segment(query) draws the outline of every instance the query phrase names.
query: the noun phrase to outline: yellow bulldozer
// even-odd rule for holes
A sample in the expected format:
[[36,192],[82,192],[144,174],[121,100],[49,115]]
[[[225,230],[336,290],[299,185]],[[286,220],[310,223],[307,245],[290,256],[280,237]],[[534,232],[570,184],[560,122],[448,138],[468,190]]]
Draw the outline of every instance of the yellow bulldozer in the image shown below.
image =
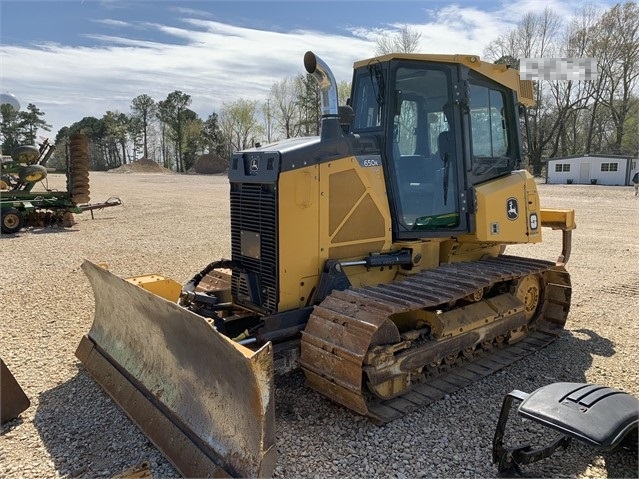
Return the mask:
[[[549,344],[564,326],[570,306],[571,287],[567,264],[575,211],[541,209],[535,179],[523,169],[522,120],[533,101],[531,82],[522,82],[516,70],[469,55],[390,54],[355,62],[350,100],[338,107],[336,82],[327,64],[310,51],[304,57],[305,69],[320,83],[322,118],[320,136],[289,139],[233,154],[229,164],[231,236],[231,258],[212,262],[183,285],[157,274],[122,279],[88,261],[82,265],[94,289],[96,311],[92,328],[75,353],[89,371],[183,475],[201,477],[226,475],[246,477],[271,476],[276,462],[274,376],[301,367],[310,388],[378,424],[391,421],[478,380]],[[563,250],[557,262],[505,255],[505,245],[541,242],[543,226],[562,231]]]

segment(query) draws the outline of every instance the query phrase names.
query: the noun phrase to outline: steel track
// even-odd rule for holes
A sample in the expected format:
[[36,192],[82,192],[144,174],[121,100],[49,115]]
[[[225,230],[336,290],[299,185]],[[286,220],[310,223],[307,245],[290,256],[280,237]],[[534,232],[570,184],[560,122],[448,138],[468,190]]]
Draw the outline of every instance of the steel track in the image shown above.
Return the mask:
[[[570,303],[570,277],[563,267],[547,261],[508,256],[473,262],[449,264],[411,276],[401,282],[334,292],[315,308],[302,335],[301,348],[301,363],[309,385],[331,399],[369,418],[379,424],[389,422],[477,381],[542,348],[554,340],[565,323]],[[450,370],[413,387],[397,397],[385,400],[372,395],[366,387],[365,360],[367,351],[376,344],[387,344],[392,334],[387,326],[391,315],[423,308],[433,309],[452,304],[482,288],[489,288],[499,283],[514,281],[531,274],[541,274],[543,278],[543,295],[537,315],[531,322],[531,332],[518,342],[495,349],[493,353],[471,360],[464,360]],[[433,346],[441,342],[432,340]]]

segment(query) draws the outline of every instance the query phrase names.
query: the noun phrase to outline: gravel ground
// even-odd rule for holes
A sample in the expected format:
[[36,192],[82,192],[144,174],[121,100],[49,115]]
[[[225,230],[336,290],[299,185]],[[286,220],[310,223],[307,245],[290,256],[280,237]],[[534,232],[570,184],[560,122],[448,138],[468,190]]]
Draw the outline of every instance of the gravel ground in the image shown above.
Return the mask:
[[[111,271],[122,277],[156,272],[184,282],[212,260],[230,256],[228,183],[225,176],[198,176],[91,173],[92,202],[103,201],[114,194],[123,200],[122,206],[76,216],[77,224],[71,228],[30,228],[2,238],[0,354],[32,402],[30,408],[0,431],[0,477],[111,477],[148,459],[155,477],[176,477],[177,472],[89,377],[73,354],[80,338],[91,328],[94,296],[79,266],[84,259],[107,263]],[[276,379],[277,429],[279,457],[275,473],[279,477],[491,477],[497,473],[491,462],[491,443],[503,395],[515,388],[528,392],[554,381],[592,382],[617,387],[639,396],[637,299],[639,295],[638,199],[629,187],[540,185],[540,196],[544,207],[575,208],[579,225],[573,236],[573,254],[568,266],[573,281],[573,303],[565,332],[555,343],[484,380],[381,428],[306,389],[301,372]],[[570,449],[526,468],[526,472],[539,477],[638,477],[637,451],[618,451],[602,454],[576,441]],[[508,253],[555,260],[561,249],[560,232],[546,231],[543,245],[509,247]],[[514,419],[507,443],[540,442],[550,433],[532,423]],[[51,186],[62,187],[63,179],[50,174]]]

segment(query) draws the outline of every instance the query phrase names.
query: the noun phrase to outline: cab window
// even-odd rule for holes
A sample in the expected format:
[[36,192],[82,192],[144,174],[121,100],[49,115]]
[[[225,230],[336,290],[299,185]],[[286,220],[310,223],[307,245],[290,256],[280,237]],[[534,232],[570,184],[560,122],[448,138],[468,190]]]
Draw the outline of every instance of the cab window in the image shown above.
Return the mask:
[[471,129],[472,163],[471,173],[481,181],[485,180],[512,170],[515,162],[512,156],[512,149],[509,143],[510,134],[506,117],[506,98],[504,92],[491,86],[476,84],[471,84],[469,89],[470,95],[470,123]]
[[371,130],[380,128],[382,124],[382,113],[383,115],[382,103],[380,99],[380,91],[384,86],[379,84],[379,79],[371,75],[360,75],[357,83],[357,87],[353,94],[352,102],[355,106],[355,121],[353,128],[354,132]]

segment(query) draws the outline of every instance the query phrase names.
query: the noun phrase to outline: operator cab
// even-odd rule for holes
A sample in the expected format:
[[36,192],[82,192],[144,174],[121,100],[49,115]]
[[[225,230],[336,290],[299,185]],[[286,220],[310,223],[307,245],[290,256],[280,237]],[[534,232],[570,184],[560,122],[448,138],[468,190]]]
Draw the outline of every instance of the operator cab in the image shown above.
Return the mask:
[[[459,60],[481,63],[478,58],[447,55],[392,54],[355,64],[351,102],[354,113],[352,132],[361,135],[372,135],[382,138],[384,166],[396,238],[412,238],[422,236],[447,236],[454,232],[471,232],[472,187],[510,173],[519,167],[522,154],[519,141],[518,102],[516,89],[492,80]],[[484,69],[497,66],[484,63]],[[498,65],[500,71],[507,71],[504,65]]]

